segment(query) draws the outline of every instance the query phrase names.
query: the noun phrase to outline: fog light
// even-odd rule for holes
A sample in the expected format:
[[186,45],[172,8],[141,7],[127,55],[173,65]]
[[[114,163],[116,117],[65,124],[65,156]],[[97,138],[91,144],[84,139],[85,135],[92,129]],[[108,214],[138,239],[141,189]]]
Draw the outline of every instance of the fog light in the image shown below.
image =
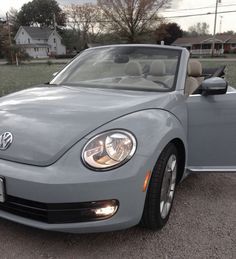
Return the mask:
[[95,209],[95,214],[98,216],[103,216],[105,217],[114,215],[116,212],[118,207],[116,205],[112,206],[110,205],[108,206],[103,208]]

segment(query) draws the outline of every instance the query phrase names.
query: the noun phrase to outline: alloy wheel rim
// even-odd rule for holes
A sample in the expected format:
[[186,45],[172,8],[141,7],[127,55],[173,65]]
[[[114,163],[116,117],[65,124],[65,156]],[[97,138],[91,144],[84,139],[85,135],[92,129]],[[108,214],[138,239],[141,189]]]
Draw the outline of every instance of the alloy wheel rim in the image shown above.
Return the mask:
[[173,200],[176,183],[177,169],[177,159],[176,155],[172,154],[169,158],[165,169],[162,183],[161,190],[160,209],[160,213],[162,218],[165,219],[169,213],[170,211]]

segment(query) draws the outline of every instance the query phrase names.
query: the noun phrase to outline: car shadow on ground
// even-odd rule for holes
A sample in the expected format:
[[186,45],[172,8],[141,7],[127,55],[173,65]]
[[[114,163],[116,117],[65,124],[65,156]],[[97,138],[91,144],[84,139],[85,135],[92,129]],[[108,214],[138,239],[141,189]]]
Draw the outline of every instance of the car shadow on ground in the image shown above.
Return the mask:
[[91,258],[96,256],[98,258],[119,258],[123,257],[128,258],[171,258],[175,257],[188,258],[214,257],[225,258],[235,258],[236,252],[235,248],[236,234],[235,225],[236,205],[235,201],[236,193],[236,174],[196,174],[190,176],[183,182],[178,187],[171,215],[168,224],[162,230],[155,232],[139,227],[134,227],[130,229],[114,232],[90,234],[70,234],[44,231],[28,227],[2,219],[0,219],[0,235],[1,253],[4,258],[14,256],[20,258],[31,258],[35,257],[50,258]]

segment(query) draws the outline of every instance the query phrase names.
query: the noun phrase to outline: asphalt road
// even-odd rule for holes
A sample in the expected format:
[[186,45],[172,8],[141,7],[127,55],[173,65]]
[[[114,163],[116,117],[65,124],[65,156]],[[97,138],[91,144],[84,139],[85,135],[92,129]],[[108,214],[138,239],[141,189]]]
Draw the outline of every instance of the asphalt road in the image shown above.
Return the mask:
[[162,230],[158,232],[153,232],[137,227],[127,230],[117,232],[94,234],[75,235],[59,233],[47,232],[27,227],[0,219],[0,258],[31,258],[61,258],[65,259],[70,258],[135,258],[157,258],[155,259],[184,258],[221,258],[219,259],[229,258],[236,259],[236,174],[204,174],[200,175],[193,175],[186,179],[178,188],[173,209],[168,225]]

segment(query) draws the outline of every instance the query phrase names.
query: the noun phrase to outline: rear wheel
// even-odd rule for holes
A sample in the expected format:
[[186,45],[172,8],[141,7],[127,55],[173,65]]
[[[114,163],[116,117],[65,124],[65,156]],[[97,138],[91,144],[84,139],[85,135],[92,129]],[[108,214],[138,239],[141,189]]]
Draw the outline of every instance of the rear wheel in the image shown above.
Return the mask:
[[177,177],[178,163],[178,154],[176,146],[171,143],[163,150],[154,168],[147,193],[142,219],[141,221],[142,225],[153,230],[160,229],[165,225],[168,220],[173,202],[175,191]]

